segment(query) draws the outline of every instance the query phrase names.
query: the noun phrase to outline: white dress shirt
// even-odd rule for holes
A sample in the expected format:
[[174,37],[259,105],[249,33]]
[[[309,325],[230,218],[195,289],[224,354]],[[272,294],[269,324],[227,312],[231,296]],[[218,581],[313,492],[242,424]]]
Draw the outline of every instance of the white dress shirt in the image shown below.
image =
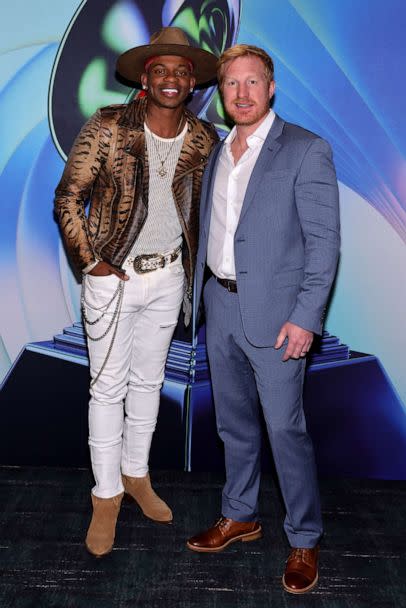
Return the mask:
[[235,280],[234,237],[237,227],[246,191],[250,177],[263,145],[275,118],[275,114],[271,108],[267,116],[254,132],[246,140],[248,148],[235,165],[231,149],[231,145],[236,135],[236,127],[233,128],[225,140],[218,162],[213,191],[213,200],[208,242],[207,264],[214,275],[223,278]]

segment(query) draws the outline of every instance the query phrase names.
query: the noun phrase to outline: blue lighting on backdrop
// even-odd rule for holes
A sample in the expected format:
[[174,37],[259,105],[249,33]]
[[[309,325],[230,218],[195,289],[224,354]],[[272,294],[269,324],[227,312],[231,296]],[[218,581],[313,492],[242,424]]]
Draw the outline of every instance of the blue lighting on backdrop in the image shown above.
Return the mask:
[[[402,398],[406,403],[406,380],[402,369],[406,342],[406,330],[404,320],[406,249],[406,191],[405,168],[406,126],[403,109],[405,94],[404,73],[406,9],[403,0],[358,2],[346,0],[253,0],[242,2],[237,41],[263,46],[275,59],[277,88],[275,108],[283,117],[319,133],[332,143],[340,182],[343,230],[343,256],[327,326],[329,331],[338,335],[353,348],[378,355]],[[0,113],[2,117],[2,136],[0,140],[0,186],[2,194],[0,233],[1,308],[0,323],[0,378],[4,376],[23,345],[30,341],[45,339],[79,318],[79,289],[66,259],[52,215],[53,191],[63,169],[63,162],[53,142],[48,121],[48,89],[59,44],[76,10],[85,5],[77,0],[65,0],[60,15],[55,15],[53,0],[41,0],[41,11],[31,13],[22,0],[17,0],[3,9],[2,29],[7,30],[0,44]],[[183,2],[163,3],[162,18],[175,13]],[[132,37],[133,21],[130,30],[117,14],[114,23],[123,28],[122,36]],[[28,10],[27,26],[21,27],[21,12]],[[240,3],[230,3],[236,15]]]

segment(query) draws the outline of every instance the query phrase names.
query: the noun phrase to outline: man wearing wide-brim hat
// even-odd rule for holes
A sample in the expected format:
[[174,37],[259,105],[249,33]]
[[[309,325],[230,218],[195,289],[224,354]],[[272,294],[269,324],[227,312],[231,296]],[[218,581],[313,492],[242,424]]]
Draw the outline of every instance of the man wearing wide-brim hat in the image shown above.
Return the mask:
[[[56,192],[55,208],[68,253],[72,261],[83,274],[82,313],[87,335],[91,376],[89,412],[89,444],[95,483],[92,492],[93,515],[86,539],[87,549],[96,556],[106,555],[113,548],[116,523],[124,491],[133,497],[148,518],[167,523],[172,521],[172,510],[153,492],[148,472],[149,450],[156,422],[167,354],[182,304],[186,325],[190,319],[193,273],[196,253],[201,179],[209,154],[218,137],[212,126],[200,120],[185,108],[185,102],[196,84],[202,85],[215,79],[217,58],[211,53],[191,46],[184,32],[178,28],[166,27],[152,36],[149,44],[131,49],[119,57],[116,70],[124,78],[143,87],[147,95],[124,105],[108,106],[97,111],[83,127],[74,144]],[[89,198],[91,207],[87,218],[84,205]]]

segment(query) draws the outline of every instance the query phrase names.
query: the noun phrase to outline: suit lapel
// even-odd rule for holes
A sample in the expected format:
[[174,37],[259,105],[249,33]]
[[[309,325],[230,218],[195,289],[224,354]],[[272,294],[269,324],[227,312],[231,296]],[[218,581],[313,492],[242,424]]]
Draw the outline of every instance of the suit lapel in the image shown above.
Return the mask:
[[242,220],[250,205],[263,177],[264,173],[281,147],[281,144],[277,140],[282,133],[285,122],[275,114],[275,119],[264,143],[249,180],[240,215],[239,222]]

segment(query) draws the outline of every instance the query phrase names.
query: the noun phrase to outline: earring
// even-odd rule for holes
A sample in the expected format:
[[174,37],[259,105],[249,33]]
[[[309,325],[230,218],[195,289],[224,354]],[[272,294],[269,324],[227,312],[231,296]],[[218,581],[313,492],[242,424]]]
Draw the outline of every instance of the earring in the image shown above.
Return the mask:
[[193,88],[190,88],[190,93],[194,92],[193,91]]
[[143,85],[142,88],[143,90],[147,90],[148,89],[147,85]]

